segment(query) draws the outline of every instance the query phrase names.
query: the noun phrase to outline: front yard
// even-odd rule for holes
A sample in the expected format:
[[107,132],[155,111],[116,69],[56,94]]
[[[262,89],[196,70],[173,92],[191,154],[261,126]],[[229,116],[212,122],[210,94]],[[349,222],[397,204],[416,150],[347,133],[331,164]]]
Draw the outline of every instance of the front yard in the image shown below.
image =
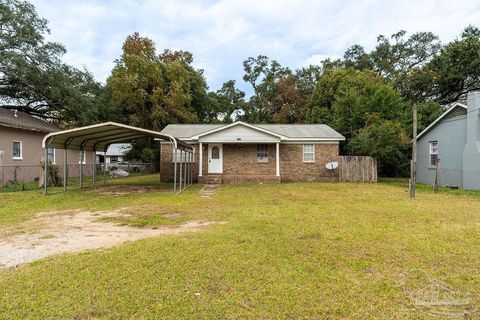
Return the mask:
[[[143,176],[116,181],[131,186],[80,190],[43,196],[40,191],[0,193],[0,237],[31,232],[26,226],[38,212],[80,210],[92,212],[123,210],[126,214],[102,217],[102,221],[150,230],[181,225],[189,221],[218,222],[204,227],[201,231],[161,235],[123,244],[109,249],[57,255],[16,268],[0,269],[0,319],[70,319],[249,318],[312,318],[393,319],[428,318],[427,312],[412,303],[405,293],[409,286],[420,286],[432,279],[444,282],[456,291],[470,294],[471,300],[466,309],[480,308],[480,193],[433,193],[421,187],[415,200],[409,200],[407,189],[399,183],[362,184],[306,183],[271,185],[222,185],[213,197],[205,199],[199,197],[200,186],[194,186],[181,195],[174,198],[168,188],[156,182],[159,176]],[[406,284],[404,275],[418,269],[425,277]],[[158,184],[146,190],[143,185]]]

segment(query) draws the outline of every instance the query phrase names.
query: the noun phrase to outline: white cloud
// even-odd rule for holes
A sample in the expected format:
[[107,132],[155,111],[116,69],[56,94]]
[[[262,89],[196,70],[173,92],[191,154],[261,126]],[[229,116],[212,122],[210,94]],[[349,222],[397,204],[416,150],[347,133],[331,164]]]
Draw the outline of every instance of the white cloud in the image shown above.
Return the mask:
[[318,54],[314,54],[307,58],[302,64],[302,66],[314,65],[318,65],[324,60],[329,59],[333,61],[334,60],[339,59],[343,56],[337,55],[330,55]]
[[432,31],[444,41],[449,41],[458,36],[464,26],[480,22],[480,6],[477,0],[451,1],[424,0],[420,1],[406,0],[397,2],[377,0],[356,1],[254,0],[189,1],[185,0],[109,1],[91,0],[81,2],[54,0],[33,0],[41,16],[50,20],[51,39],[64,43],[68,51],[65,60],[77,66],[86,66],[100,81],[104,81],[112,68],[114,59],[119,57],[123,41],[127,35],[137,31],[153,39],[159,51],[165,48],[190,50],[194,55],[195,65],[205,69],[205,74],[212,89],[217,89],[225,80],[236,79],[243,89],[248,88],[241,79],[243,74],[242,61],[248,57],[263,54],[278,60],[281,64],[294,68],[310,63],[317,63],[326,57],[341,57],[346,48],[358,43],[369,49],[373,47],[379,34],[390,35],[402,29],[411,33],[419,31]]

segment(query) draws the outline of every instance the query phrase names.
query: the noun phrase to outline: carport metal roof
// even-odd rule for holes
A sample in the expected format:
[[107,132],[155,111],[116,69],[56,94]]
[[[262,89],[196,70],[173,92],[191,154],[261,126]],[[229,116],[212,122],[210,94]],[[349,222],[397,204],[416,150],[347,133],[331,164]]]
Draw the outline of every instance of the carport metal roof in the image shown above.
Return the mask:
[[113,122],[104,122],[106,123],[97,124],[73,129],[60,131],[51,133],[45,136],[42,142],[42,148],[50,148],[91,151],[103,150],[111,144],[114,143],[128,142],[134,139],[145,137],[151,137],[168,141],[172,143],[174,148],[188,150],[192,150],[192,146],[169,134],[163,134],[159,132],[126,125]]

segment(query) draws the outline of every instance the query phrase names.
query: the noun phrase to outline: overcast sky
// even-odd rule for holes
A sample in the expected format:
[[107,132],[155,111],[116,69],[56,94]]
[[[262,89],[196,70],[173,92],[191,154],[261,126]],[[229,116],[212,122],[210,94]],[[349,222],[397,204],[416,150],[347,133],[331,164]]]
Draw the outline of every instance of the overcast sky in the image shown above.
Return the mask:
[[421,31],[431,31],[440,36],[442,41],[446,42],[458,37],[464,27],[470,24],[480,26],[480,0],[462,0],[436,1],[432,0],[400,1],[371,0],[359,1],[254,0],[192,1],[177,0],[167,1],[114,1],[89,0],[85,1],[53,0],[32,0],[39,14],[50,21],[51,34],[47,39],[64,43],[68,52],[64,57],[65,62],[80,67],[84,66],[94,74],[99,81],[104,82],[112,69],[114,60],[120,56],[122,44],[126,36],[136,31],[153,39],[160,53],[164,48],[188,50],[194,54],[194,66],[204,69],[210,89],[217,90],[226,80],[235,79],[242,89],[251,92],[242,79],[243,72],[242,63],[247,57],[262,54],[278,60],[282,65],[294,68],[317,63],[324,58],[342,56],[346,48],[358,43],[369,49],[373,47],[379,34],[390,35],[402,29],[410,33]]

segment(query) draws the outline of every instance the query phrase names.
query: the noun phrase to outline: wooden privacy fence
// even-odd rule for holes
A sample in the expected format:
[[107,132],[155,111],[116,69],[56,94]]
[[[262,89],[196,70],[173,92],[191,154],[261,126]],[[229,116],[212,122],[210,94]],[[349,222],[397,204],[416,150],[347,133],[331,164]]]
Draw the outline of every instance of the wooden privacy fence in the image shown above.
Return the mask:
[[338,169],[339,181],[348,182],[377,182],[377,163],[376,158],[368,156],[340,156]]

